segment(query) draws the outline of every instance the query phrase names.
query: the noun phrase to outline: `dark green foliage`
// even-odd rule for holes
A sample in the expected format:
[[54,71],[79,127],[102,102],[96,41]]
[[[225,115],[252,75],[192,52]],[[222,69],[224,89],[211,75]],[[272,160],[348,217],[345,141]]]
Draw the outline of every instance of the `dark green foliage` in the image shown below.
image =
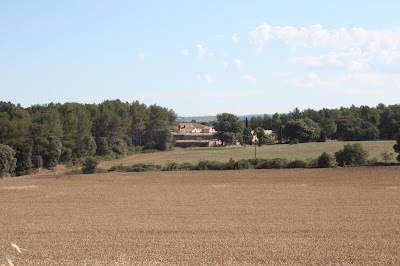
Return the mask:
[[23,175],[31,173],[33,165],[32,160],[32,155],[33,141],[29,138],[22,138],[18,140],[16,140],[16,143],[12,144],[12,145],[16,152],[15,158],[17,159],[16,171],[16,175]]
[[245,127],[243,132],[243,136],[242,141],[243,141],[243,145],[251,145],[252,143],[253,138],[253,134],[251,132],[251,128],[249,127]]
[[286,168],[288,163],[289,163],[287,159],[283,158],[275,158],[271,159],[265,159],[255,167],[257,169],[279,169]]
[[395,136],[395,139],[397,143],[393,146],[393,147],[395,151],[395,152],[399,153],[399,155],[397,157],[397,161],[399,161],[400,162],[400,128],[398,132]]
[[326,138],[331,138],[332,135],[336,133],[337,129],[337,125],[333,118],[326,118],[321,120],[320,119],[319,125],[321,129],[321,135],[322,135]]
[[162,171],[175,171],[180,170],[179,167],[180,165],[178,163],[174,162],[168,162],[166,166],[162,168]]
[[39,169],[43,167],[43,160],[41,156],[39,155],[34,155],[32,158],[32,163],[34,168]]
[[128,148],[125,142],[121,139],[114,138],[110,140],[109,146],[112,151],[118,154],[124,156],[122,157],[126,156]]
[[195,170],[224,170],[221,163],[217,161],[201,160],[197,165],[196,167],[195,165]]
[[106,137],[101,137],[97,139],[96,143],[97,145],[96,154],[100,156],[105,156],[111,153],[111,148],[110,150],[109,145]]
[[16,152],[9,146],[8,145],[0,144],[0,178],[3,177],[13,175],[16,168],[17,160],[14,156],[15,156]]
[[84,174],[91,174],[96,172],[96,169],[98,164],[98,160],[95,158],[91,157],[87,157],[83,163],[82,172]]
[[59,162],[64,164],[68,164],[72,162],[72,156],[73,158],[72,150],[69,148],[64,147],[63,146],[62,151]]
[[238,119],[238,117],[232,114],[227,113],[217,114],[217,122],[215,126],[215,130],[219,133],[217,133],[217,137],[221,140],[223,145],[226,144],[235,144],[236,142],[237,141],[242,142],[242,137],[244,126],[242,122]]
[[179,166],[179,170],[190,170],[194,169],[194,165],[193,164],[188,162],[183,162],[185,163],[181,163]]
[[320,168],[329,168],[334,167],[336,166],[336,162],[335,157],[325,152],[323,152],[318,158],[318,163],[317,167]]
[[258,145],[260,146],[268,144],[272,142],[270,136],[265,134],[265,132],[263,128],[262,127],[258,127],[254,132],[257,137],[258,141]]
[[57,166],[58,163],[62,152],[62,147],[63,147],[61,142],[57,137],[53,135],[49,135],[44,141],[39,153],[41,156],[43,160],[43,167],[48,168]]
[[353,144],[346,144],[343,149],[342,149],[337,152],[335,152],[335,157],[337,162],[339,166],[363,165],[367,162],[366,161],[368,155],[367,152],[363,149],[361,144],[357,143]]
[[285,126],[285,130],[284,131],[286,136],[292,141],[297,138],[301,143],[308,142],[312,140],[316,140],[320,135],[321,130],[317,124],[313,121],[309,119],[298,119],[296,120],[292,120],[288,122]]
[[159,165],[149,164],[145,164],[141,163],[140,164],[136,164],[131,166],[126,166],[122,165],[112,166],[109,170],[109,171],[113,171],[132,172],[138,172],[155,171],[159,171],[163,168]]
[[149,106],[149,118],[145,126],[144,134],[143,139],[145,143],[145,147],[148,149],[169,150],[173,148],[175,140],[172,136],[171,131],[177,117],[174,111],[155,105]]
[[286,167],[289,168],[305,168],[307,167],[307,163],[304,161],[298,159],[293,161],[292,161],[287,164]]

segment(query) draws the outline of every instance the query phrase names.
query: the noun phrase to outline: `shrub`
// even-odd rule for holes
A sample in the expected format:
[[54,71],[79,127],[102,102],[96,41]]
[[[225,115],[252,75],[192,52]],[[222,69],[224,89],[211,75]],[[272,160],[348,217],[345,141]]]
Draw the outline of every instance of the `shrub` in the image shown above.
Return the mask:
[[335,167],[337,164],[335,159],[334,156],[331,155],[325,152],[324,152],[318,157],[318,161],[317,166],[319,168],[328,168]]
[[179,170],[193,170],[195,168],[194,165],[188,162],[185,162],[179,165]]
[[109,143],[109,147],[110,147],[112,151],[118,154],[123,156],[124,157],[127,155],[128,147],[126,143],[121,139],[116,138],[112,138]]
[[286,167],[289,168],[305,168],[307,167],[307,163],[305,161],[299,160],[297,160],[299,159],[292,161],[287,164]]
[[296,137],[293,141],[293,144],[298,144],[299,142],[299,141]]
[[202,160],[201,159],[195,168],[197,170],[223,170],[226,168],[222,166],[222,164],[216,161]]
[[315,157],[313,158],[308,158],[306,161],[307,166],[311,168],[317,168],[318,166],[318,161],[319,157]]
[[362,148],[361,144],[357,143],[353,144],[346,144],[343,149],[342,149],[337,152],[335,152],[335,157],[337,162],[340,166],[353,165],[362,165],[366,163],[366,159],[368,155],[368,153]]
[[179,170],[179,164],[175,162],[168,162],[166,166],[162,168],[162,171],[175,171]]
[[367,163],[369,165],[374,165],[379,163],[379,159],[378,156],[374,156],[374,157],[368,160]]
[[266,159],[260,164],[255,168],[259,169],[281,169],[286,167],[288,163],[287,159],[281,158],[275,158],[271,159]]
[[98,160],[92,157],[87,157],[84,162],[83,165],[82,169],[82,173],[87,174],[95,173],[98,164]]
[[131,172],[139,172],[154,171],[158,171],[162,170],[162,166],[153,164],[146,164],[141,163],[133,165],[129,166],[121,165],[112,166],[108,171],[112,172],[112,171]]
[[383,161],[386,163],[394,159],[394,155],[392,151],[391,153],[388,149],[385,149],[380,155]]
[[234,169],[238,170],[249,169],[254,168],[254,167],[251,162],[250,160],[246,160],[242,159],[243,160],[240,160],[236,162],[235,163]]

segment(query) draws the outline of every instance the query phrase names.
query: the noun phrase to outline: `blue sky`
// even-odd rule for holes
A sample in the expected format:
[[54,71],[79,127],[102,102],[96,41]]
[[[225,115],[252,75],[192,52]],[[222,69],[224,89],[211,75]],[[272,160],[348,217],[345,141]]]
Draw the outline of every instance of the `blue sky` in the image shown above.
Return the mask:
[[147,104],[157,104],[173,109],[180,115],[213,115],[223,112],[238,114],[286,112],[296,107],[316,109],[355,105],[400,104],[400,5],[398,1],[41,1],[0,1],[0,100],[27,105],[55,102],[99,103],[107,99],[119,99],[130,102],[137,100]]

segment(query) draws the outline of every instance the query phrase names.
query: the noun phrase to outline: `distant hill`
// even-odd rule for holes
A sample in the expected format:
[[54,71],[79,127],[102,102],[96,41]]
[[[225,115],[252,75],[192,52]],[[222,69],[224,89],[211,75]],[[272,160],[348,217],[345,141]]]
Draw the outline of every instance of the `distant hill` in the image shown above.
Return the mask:
[[[193,120],[194,120],[199,123],[204,122],[212,122],[217,120],[217,116],[194,116],[188,117],[178,116],[177,121],[180,122],[190,122]],[[258,116],[264,117],[264,114],[250,114],[248,115],[240,115],[237,117],[241,120],[245,120],[246,116],[249,119],[253,116],[257,117]],[[271,117],[274,116],[271,114],[267,114]]]

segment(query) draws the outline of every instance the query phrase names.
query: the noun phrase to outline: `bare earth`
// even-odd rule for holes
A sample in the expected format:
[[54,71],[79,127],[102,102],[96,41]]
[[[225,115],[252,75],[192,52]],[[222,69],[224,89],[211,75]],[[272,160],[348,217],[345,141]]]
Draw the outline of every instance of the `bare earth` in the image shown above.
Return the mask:
[[[220,171],[158,172],[138,173],[116,173],[66,176],[49,173],[0,180],[0,264],[8,265],[6,258],[10,258],[15,265],[213,265],[294,264],[355,264],[400,265],[400,166],[324,169],[307,169]],[[10,243],[15,243],[21,250],[21,255]]]

